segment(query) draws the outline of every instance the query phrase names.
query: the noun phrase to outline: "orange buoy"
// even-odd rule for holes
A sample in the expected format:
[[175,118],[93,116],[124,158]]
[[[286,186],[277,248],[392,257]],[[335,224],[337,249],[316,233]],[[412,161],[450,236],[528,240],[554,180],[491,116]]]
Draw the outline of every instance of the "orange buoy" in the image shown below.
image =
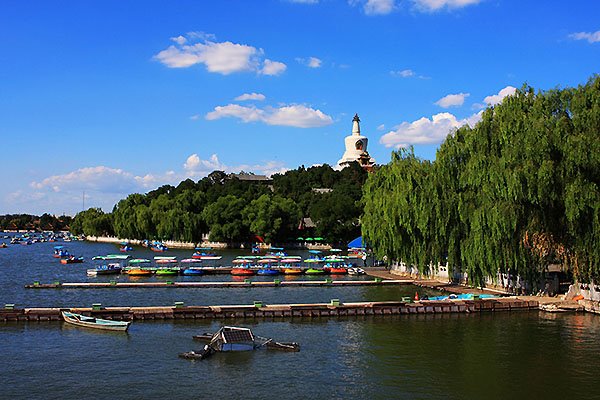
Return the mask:
[[414,299],[415,301],[419,301],[419,297],[418,292],[415,292],[415,296]]

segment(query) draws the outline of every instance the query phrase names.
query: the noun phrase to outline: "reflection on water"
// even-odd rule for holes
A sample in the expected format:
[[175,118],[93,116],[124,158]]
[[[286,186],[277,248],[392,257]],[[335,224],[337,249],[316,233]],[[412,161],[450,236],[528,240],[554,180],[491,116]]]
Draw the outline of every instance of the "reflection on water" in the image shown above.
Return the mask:
[[[600,318],[589,314],[549,314],[534,312],[507,312],[484,314],[434,315],[276,320],[211,321],[133,322],[128,334],[100,332],[69,326],[61,322],[27,323],[0,323],[0,398],[115,399],[178,399],[201,398],[288,399],[494,399],[535,398],[554,399],[598,397],[597,372],[600,368]],[[41,245],[11,247],[0,259],[0,301],[22,305],[88,305],[96,301],[108,305],[164,305],[180,299],[189,304],[237,304],[261,300],[268,303],[328,301],[339,297],[342,301],[391,300],[414,295],[415,287],[396,287],[189,289],[63,290],[24,290],[23,285],[34,280],[84,281],[85,266],[58,264]],[[177,353],[200,348],[201,344],[192,340],[192,335],[217,330],[221,323],[248,326],[259,335],[302,344],[300,353],[290,353],[265,350],[241,353],[218,354],[207,360],[193,362],[177,358]],[[116,245],[82,245],[74,253],[89,256],[115,252]]]
[[299,341],[302,347],[298,354],[263,350],[253,352],[218,354],[207,360],[191,362],[177,358],[179,352],[200,348],[201,344],[192,340],[192,335],[218,329],[220,323],[209,321],[146,322],[133,324],[128,335],[110,334],[65,326],[61,323],[3,324],[0,331],[0,354],[11,363],[0,363],[0,388],[5,398],[27,394],[26,398],[42,398],[50,392],[53,398],[81,399],[81,391],[94,391],[92,398],[165,398],[174,399],[195,397],[298,398],[424,398],[447,399],[482,398],[565,398],[569,396],[589,398],[597,389],[595,374],[599,367],[598,318],[592,315],[561,315],[550,318],[536,312],[465,315],[428,315],[323,319],[299,319],[284,321],[244,321],[243,325],[252,328],[257,334],[283,341]]

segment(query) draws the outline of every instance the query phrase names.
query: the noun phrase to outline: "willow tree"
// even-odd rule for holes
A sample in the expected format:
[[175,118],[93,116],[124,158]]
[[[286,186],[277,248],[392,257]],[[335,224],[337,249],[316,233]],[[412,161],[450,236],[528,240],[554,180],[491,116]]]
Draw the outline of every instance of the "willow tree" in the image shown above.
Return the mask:
[[421,272],[427,272],[430,262],[435,261],[442,255],[438,243],[434,238],[438,221],[437,215],[440,210],[438,194],[433,185],[432,163],[417,158],[412,151],[402,150],[393,153],[391,163],[382,167],[374,174],[369,177],[364,187],[364,214],[362,218],[362,232],[378,257],[386,256],[389,260],[400,260],[418,266]]
[[532,88],[525,86],[499,104],[484,111],[480,122],[473,128],[465,126],[450,134],[438,151],[434,162],[419,160],[410,152],[393,153],[391,162],[371,176],[364,187],[363,233],[379,255],[417,265],[422,272],[427,272],[430,264],[446,259],[452,265],[468,273],[470,281],[478,282],[485,277],[495,277],[497,273],[510,271],[528,279],[537,277],[549,263],[561,262],[583,280],[599,277],[600,199],[600,77],[594,77],[586,85],[573,89],[559,89],[536,93]]

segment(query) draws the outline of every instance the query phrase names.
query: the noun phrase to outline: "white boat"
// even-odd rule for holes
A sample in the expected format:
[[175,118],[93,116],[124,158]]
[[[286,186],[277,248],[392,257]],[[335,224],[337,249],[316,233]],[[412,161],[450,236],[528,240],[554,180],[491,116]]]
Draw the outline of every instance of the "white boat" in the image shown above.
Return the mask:
[[80,314],[73,313],[65,311],[62,311],[62,315],[64,320],[68,323],[78,326],[95,329],[115,331],[126,331],[131,323],[132,322],[120,321],[116,321],[108,320],[85,316]]
[[353,275],[364,275],[365,273],[365,272],[362,268],[356,267],[351,267],[353,268],[348,268],[348,274]]

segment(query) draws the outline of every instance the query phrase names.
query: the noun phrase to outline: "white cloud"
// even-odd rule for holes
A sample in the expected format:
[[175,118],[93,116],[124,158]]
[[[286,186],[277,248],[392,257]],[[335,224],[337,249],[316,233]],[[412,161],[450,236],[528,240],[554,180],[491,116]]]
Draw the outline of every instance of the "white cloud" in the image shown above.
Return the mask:
[[214,120],[227,117],[233,117],[241,119],[244,122],[253,122],[263,120],[265,111],[257,108],[253,106],[242,106],[235,104],[230,104],[225,106],[219,106],[215,107],[214,111],[207,113],[205,117],[208,120]]
[[309,57],[308,63],[307,65],[311,68],[317,68],[321,67],[322,62],[323,61],[318,58],[314,57]]
[[114,191],[133,190],[138,187],[135,176],[121,169],[117,169],[104,166],[82,168],[77,170],[63,175],[54,175],[44,179],[39,182],[32,182],[31,187],[38,190],[47,189],[57,192],[76,189],[81,190],[90,189],[88,190]]
[[184,163],[185,174],[181,179],[190,178],[198,179],[207,175],[213,171],[220,170],[229,173],[244,171],[267,175],[269,176],[275,173],[281,173],[288,170],[282,162],[270,160],[259,164],[242,164],[230,166],[221,162],[216,154],[212,154],[208,160],[200,159],[197,154],[192,154],[187,159],[185,165]]
[[221,162],[216,154],[212,154],[207,160],[202,159],[196,154],[192,154],[187,158],[181,171],[168,171],[161,173],[148,173],[144,175],[137,175],[121,169],[104,166],[86,167],[60,175],[54,175],[37,182],[32,182],[27,189],[18,190],[5,196],[4,200],[6,209],[23,210],[38,214],[49,212],[57,214],[67,213],[72,215],[81,210],[84,190],[86,207],[100,207],[109,212],[115,203],[132,193],[146,192],[165,184],[176,185],[186,178],[199,179],[207,175],[214,170],[222,170],[229,173],[243,171],[269,175],[284,172],[288,170],[281,161],[266,160],[258,164],[227,165]]
[[189,48],[187,49],[180,49],[175,46],[169,46],[168,48],[158,53],[154,58],[171,68],[186,68],[201,62],[199,58],[189,46],[184,46]]
[[438,100],[435,104],[443,108],[455,107],[463,105],[466,98],[471,95],[468,93],[460,93],[456,94],[450,94]]
[[254,93],[245,93],[241,95],[236,97],[234,100],[239,101],[245,101],[252,100],[259,101],[263,101],[267,98],[262,94],[256,93],[252,92]]
[[473,115],[465,119],[459,120],[451,113],[444,112],[432,116],[431,119],[424,117],[412,122],[403,122],[394,130],[387,133],[381,137],[380,143],[387,147],[394,147],[398,148],[410,145],[429,144],[437,144],[442,142],[451,133],[458,128],[466,124],[473,126],[481,119],[481,112]]
[[186,161],[183,166],[186,171],[206,171],[211,172],[215,170],[222,170],[227,168],[222,164],[221,164],[216,154],[212,154],[208,160],[204,160],[200,159],[198,155],[194,153],[188,157]]
[[590,43],[593,43],[600,42],[600,29],[599,31],[593,32],[581,32],[573,33],[568,36],[570,39],[577,40],[586,40]]
[[395,8],[395,0],[367,0],[364,5],[363,9],[366,15],[386,15],[391,13]]
[[420,79],[430,79],[429,77],[422,75],[417,74],[414,70],[410,69],[406,69],[402,70],[394,70],[390,71],[390,75],[394,76],[395,77],[408,78],[412,78],[416,77]]
[[488,96],[484,98],[484,102],[488,105],[492,106],[501,103],[504,98],[508,96],[512,95],[516,92],[516,88],[511,86],[506,86],[506,87],[500,90],[498,94]]
[[199,119],[200,117],[200,115],[199,114],[195,114],[191,116],[190,115],[190,120],[193,120],[194,121]]
[[406,70],[394,71],[390,71],[390,74],[393,76],[398,76],[403,78],[407,78],[415,76],[415,72],[413,70],[409,69],[404,69]]
[[224,106],[218,106],[212,111],[206,114],[205,118],[208,120],[214,120],[229,117],[237,118],[246,123],[251,122],[262,122],[269,125],[288,126],[303,128],[321,127],[333,123],[333,119],[321,111],[302,105],[290,105],[277,107],[258,108],[254,106],[242,106],[235,104],[231,104]]
[[475,127],[476,124],[481,121],[483,112],[483,110],[480,110],[480,111],[468,117],[464,120],[470,127]]
[[264,121],[270,125],[275,125],[299,127],[303,128],[320,127],[332,124],[333,123],[333,119],[319,110],[312,109],[303,105],[289,105],[270,110],[271,111]]
[[479,4],[482,0],[412,0],[418,10],[429,12],[433,12],[441,10],[445,8],[448,9],[456,9],[465,7],[471,5]]
[[385,126],[386,125],[382,124],[380,125],[376,128],[378,131],[382,131],[385,130]]
[[[286,67],[283,63],[266,59],[262,62],[263,51],[252,46],[233,43],[229,41],[219,42],[214,41],[214,36],[199,32],[187,33],[187,38],[182,36],[171,38],[176,44],[172,45],[156,54],[154,58],[168,67],[173,68],[187,68],[197,64],[203,64],[209,72],[218,73],[225,75],[237,72],[253,71],[260,74],[271,75],[276,75],[284,71]],[[193,40],[201,41],[197,43],[189,43]],[[260,64],[264,65],[261,69]]]
[[170,40],[180,45],[184,45],[187,41],[187,39],[183,36],[179,35],[181,36],[175,37],[171,37]]
[[268,59],[264,59],[263,67],[259,72],[264,75],[269,75],[274,76],[282,74],[287,68],[286,64],[282,63],[283,62],[273,61]]
[[297,62],[310,68],[320,68],[322,65],[322,60],[316,57],[310,57],[306,58],[296,58]]

